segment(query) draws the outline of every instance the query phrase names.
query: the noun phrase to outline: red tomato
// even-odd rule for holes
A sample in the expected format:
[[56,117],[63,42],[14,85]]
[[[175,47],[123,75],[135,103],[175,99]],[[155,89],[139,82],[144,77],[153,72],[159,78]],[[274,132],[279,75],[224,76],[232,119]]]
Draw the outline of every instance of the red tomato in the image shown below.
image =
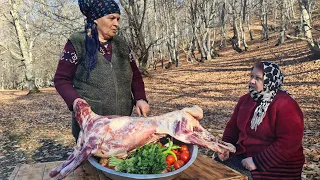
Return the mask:
[[181,160],[177,160],[179,161],[174,162],[174,166],[175,170],[179,169],[180,168],[184,165],[184,162]]
[[166,161],[169,167],[171,165],[175,162],[175,159],[173,155],[169,155],[166,157]]
[[188,147],[186,145],[182,145],[180,148],[180,152],[187,151],[188,151]]
[[190,157],[189,151],[183,151],[180,155],[180,160],[181,160],[185,163],[187,163],[189,161]]
[[178,160],[179,158],[180,160],[180,154],[182,154],[178,151],[176,154]]
[[177,149],[173,149],[172,152],[174,152],[176,155],[178,152],[178,150]]

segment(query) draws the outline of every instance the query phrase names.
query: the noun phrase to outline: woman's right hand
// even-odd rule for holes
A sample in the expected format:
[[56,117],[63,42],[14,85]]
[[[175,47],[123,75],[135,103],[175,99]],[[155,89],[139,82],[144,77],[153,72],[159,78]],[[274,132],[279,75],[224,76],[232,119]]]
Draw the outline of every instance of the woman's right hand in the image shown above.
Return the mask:
[[76,105],[79,100],[85,101],[86,102],[84,99],[80,98],[76,98],[73,103],[73,111],[77,110],[76,109]]
[[231,152],[228,151],[223,152],[225,153],[218,153],[218,157],[221,161],[225,161],[225,160],[229,159],[229,153]]

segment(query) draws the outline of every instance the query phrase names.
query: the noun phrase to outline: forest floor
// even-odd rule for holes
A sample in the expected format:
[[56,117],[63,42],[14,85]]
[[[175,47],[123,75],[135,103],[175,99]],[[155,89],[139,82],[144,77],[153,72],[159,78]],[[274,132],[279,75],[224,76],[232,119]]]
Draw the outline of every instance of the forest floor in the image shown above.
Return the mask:
[[[319,161],[320,152],[320,62],[316,62],[312,57],[306,43],[298,40],[287,40],[283,45],[275,47],[277,40],[275,35],[267,41],[255,40],[249,42],[249,52],[238,53],[229,46],[220,51],[220,56],[202,63],[196,62],[192,63],[181,60],[179,67],[172,67],[168,69],[161,69],[158,65],[157,70],[150,70],[151,77],[144,78],[148,100],[151,106],[151,116],[158,115],[175,110],[194,105],[199,105],[204,111],[204,118],[200,121],[203,126],[215,135],[221,136],[228,120],[239,97],[248,92],[247,85],[249,70],[255,59],[277,62],[286,76],[284,82],[284,88],[290,92],[299,104],[304,114],[304,123],[305,127],[303,143],[306,159],[302,179],[320,179]],[[17,164],[24,163],[46,162],[66,159],[74,147],[74,140],[71,134],[71,115],[63,101],[54,88],[41,89],[41,93],[26,96],[27,91],[0,91],[0,179],[7,179]],[[201,149],[200,153],[208,155],[213,152]]]

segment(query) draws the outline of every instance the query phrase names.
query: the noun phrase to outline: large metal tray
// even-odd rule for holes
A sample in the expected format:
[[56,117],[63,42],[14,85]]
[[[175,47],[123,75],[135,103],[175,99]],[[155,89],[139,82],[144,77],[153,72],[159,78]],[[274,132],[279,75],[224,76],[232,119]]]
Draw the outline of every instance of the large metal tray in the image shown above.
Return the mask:
[[[177,170],[170,172],[162,174],[134,174],[118,172],[114,170],[105,167],[99,164],[99,162],[93,157],[89,157],[88,161],[96,168],[101,171],[108,177],[114,180],[125,180],[144,179],[164,180],[169,180],[174,179],[177,175],[185,170],[194,162],[197,157],[198,151],[198,146],[190,144],[186,144],[188,147],[191,157],[190,155],[190,160],[181,168]],[[176,140],[174,140],[175,145],[176,144],[181,144],[181,142]]]

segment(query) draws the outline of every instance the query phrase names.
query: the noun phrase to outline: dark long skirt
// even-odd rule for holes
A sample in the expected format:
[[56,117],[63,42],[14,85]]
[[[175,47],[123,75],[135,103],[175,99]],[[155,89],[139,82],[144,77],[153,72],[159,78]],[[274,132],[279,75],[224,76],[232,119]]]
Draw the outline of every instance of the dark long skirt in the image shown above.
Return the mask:
[[217,157],[215,157],[215,160],[222,164],[223,164],[243,174],[247,176],[248,178],[248,180],[253,180],[252,176],[250,171],[246,169],[242,166],[241,161],[247,157],[244,155],[240,155],[238,156],[231,156],[228,160],[224,161],[222,161]]

